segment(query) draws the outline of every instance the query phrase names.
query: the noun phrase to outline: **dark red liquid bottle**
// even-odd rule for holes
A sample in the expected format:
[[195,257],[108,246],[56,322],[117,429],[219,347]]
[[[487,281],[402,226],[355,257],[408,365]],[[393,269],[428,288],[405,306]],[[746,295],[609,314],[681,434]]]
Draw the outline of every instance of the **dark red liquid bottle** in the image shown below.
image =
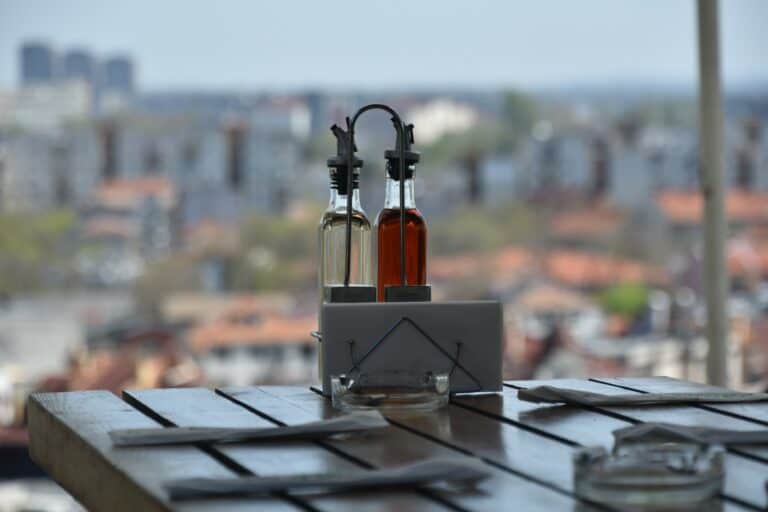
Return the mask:
[[[385,287],[402,285],[400,230],[400,182],[398,178],[396,161],[390,160],[387,164],[387,176],[385,204],[377,219],[377,246],[378,268],[377,292],[379,301],[384,301]],[[405,261],[407,285],[425,285],[427,281],[426,263],[427,241],[426,221],[415,205],[413,171],[412,163],[406,169],[404,184],[405,230]]]

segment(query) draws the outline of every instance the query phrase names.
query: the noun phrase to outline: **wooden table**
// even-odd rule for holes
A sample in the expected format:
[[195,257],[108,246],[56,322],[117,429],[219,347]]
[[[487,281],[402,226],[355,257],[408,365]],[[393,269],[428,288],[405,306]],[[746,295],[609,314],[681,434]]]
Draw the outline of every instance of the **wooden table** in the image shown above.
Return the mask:
[[[612,446],[612,430],[640,422],[657,421],[752,430],[768,426],[768,403],[720,405],[586,408],[571,406],[544,406],[517,400],[517,389],[547,383],[610,394],[706,390],[707,386],[665,378],[609,379],[507,382],[501,396],[455,398],[447,408],[426,416],[389,416],[391,425],[384,430],[338,440],[273,444],[206,445],[179,447],[113,448],[107,433],[116,428],[163,426],[234,426],[253,427],[303,423],[335,415],[328,400],[309,389],[297,387],[271,387],[126,391],[121,399],[106,391],[34,394],[29,401],[30,451],[33,459],[85,506],[93,510],[126,511],[178,510],[182,511],[303,510],[359,511],[488,510],[552,511],[557,510],[604,510],[574,496],[571,455],[578,446],[597,445]],[[305,496],[283,494],[265,498],[170,502],[161,484],[168,479],[203,476],[266,475],[329,471],[356,471],[395,466],[435,457],[473,456],[481,458],[493,474],[475,492],[459,494],[431,490],[391,491]],[[731,448],[726,453],[726,483],[721,505],[723,510],[765,510],[768,504],[764,487],[768,474],[768,446]]]

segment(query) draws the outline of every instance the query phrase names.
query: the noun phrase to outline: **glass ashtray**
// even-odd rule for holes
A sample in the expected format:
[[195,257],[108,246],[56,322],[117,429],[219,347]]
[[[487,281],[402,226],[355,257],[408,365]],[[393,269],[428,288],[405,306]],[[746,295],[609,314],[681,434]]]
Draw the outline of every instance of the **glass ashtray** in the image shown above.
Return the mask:
[[345,411],[373,409],[395,411],[432,411],[447,405],[449,397],[449,378],[447,373],[438,372],[381,371],[377,372],[361,372],[331,376],[332,402],[334,408]]
[[723,447],[719,445],[709,445],[690,442],[631,442],[616,445],[611,453],[601,447],[584,448],[574,453],[574,484],[578,496],[598,503],[618,506],[623,510],[663,510],[687,508],[710,500],[722,491],[724,477],[723,466]]

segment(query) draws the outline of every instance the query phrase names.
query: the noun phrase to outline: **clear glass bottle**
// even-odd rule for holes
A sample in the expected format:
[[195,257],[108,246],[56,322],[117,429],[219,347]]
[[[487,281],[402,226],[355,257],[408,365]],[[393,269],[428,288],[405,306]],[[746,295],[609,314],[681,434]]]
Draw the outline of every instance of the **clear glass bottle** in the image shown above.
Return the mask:
[[[322,300],[325,286],[343,286],[345,278],[347,187],[347,178],[345,169],[331,167],[329,171],[331,179],[330,202],[319,223],[319,286]],[[353,173],[351,243],[350,278],[349,285],[354,286],[373,286],[371,239],[372,234],[371,225],[360,203],[358,183],[359,183],[359,168],[354,168]]]

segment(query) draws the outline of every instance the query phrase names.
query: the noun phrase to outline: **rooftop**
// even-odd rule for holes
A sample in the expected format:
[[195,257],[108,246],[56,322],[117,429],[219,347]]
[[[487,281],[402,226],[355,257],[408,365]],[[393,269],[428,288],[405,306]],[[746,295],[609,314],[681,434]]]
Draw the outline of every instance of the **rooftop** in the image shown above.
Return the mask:
[[551,232],[555,237],[598,238],[612,235],[620,229],[626,218],[625,214],[617,209],[605,206],[598,206],[579,210],[566,212],[558,215],[553,218],[550,225]]
[[[702,222],[703,200],[701,193],[697,191],[688,191],[668,190],[660,193],[656,196],[656,201],[665,217],[677,224],[698,224]],[[768,193],[736,189],[732,189],[727,192],[725,200],[726,215],[730,221],[744,223],[768,223]]]
[[175,201],[175,187],[171,181],[162,177],[149,177],[148,176],[129,179],[116,179],[105,182],[96,188],[93,194],[93,198],[96,203],[108,207],[124,209],[134,209],[145,199],[152,198],[158,201],[163,207],[171,207]]

